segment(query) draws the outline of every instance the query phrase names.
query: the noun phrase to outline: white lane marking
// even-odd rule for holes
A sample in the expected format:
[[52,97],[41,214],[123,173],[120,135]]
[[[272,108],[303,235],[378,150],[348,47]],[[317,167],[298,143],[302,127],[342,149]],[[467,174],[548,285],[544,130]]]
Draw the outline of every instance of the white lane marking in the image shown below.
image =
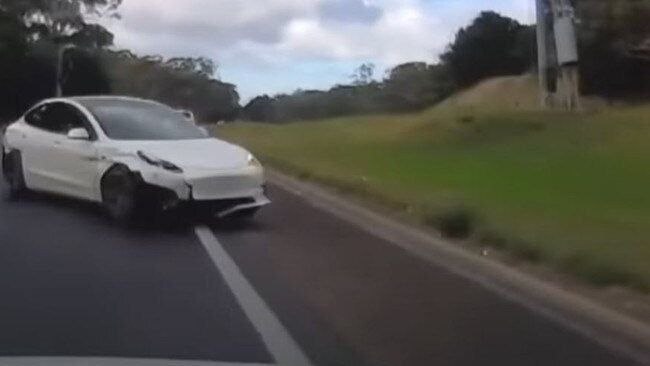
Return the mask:
[[247,280],[232,258],[228,254],[210,229],[203,226],[195,228],[196,234],[205,248],[224,279],[232,291],[245,313],[256,328],[267,348],[274,358],[276,363],[285,366],[312,366],[311,362],[303,352],[269,307]]

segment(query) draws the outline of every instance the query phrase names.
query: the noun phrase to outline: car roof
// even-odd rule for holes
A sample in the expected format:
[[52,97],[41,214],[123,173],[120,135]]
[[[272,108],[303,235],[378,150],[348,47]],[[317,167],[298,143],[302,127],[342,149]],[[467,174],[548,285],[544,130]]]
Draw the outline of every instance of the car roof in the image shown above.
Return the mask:
[[165,105],[157,101],[134,97],[126,96],[110,96],[80,96],[64,97],[45,99],[42,103],[71,101],[85,106],[95,104],[110,102],[139,102],[150,103],[160,105]]
[[123,101],[144,102],[148,102],[158,104],[162,104],[157,101],[139,98],[126,96],[79,96],[73,97],[60,98],[65,100],[66,99],[74,101],[80,103],[80,104],[98,102],[104,102],[117,101],[115,102]]

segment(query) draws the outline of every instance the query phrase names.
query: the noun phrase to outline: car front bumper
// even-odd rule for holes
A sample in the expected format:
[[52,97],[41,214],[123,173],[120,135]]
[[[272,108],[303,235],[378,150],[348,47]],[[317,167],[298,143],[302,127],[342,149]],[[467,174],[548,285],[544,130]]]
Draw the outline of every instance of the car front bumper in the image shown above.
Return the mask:
[[191,207],[204,211],[209,211],[220,217],[228,216],[240,211],[263,207],[272,202],[266,197],[265,188],[265,181],[262,168],[253,166],[238,169],[224,170],[211,170],[187,169],[181,174],[165,171],[158,169],[140,173],[145,184],[155,187],[159,192],[163,209],[168,210],[180,206]]

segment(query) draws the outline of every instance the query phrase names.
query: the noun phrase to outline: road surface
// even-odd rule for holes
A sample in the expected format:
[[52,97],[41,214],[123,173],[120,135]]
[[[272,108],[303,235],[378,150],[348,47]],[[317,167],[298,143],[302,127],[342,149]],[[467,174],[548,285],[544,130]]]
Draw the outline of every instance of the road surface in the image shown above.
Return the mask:
[[38,195],[17,203],[0,198],[0,356],[70,356],[146,358],[268,364],[291,362],[319,365],[590,365],[635,365],[631,360],[480,286],[410,254],[388,242],[307,203],[301,197],[272,185],[269,193],[274,204],[261,212],[255,223],[245,228],[219,226],[197,229],[190,223],[130,231],[111,225],[94,205]]

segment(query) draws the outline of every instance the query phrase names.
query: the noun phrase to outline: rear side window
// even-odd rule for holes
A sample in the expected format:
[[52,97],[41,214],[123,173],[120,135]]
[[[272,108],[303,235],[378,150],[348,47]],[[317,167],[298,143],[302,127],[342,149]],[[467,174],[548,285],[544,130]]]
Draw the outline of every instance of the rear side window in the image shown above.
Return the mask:
[[51,132],[61,134],[67,134],[72,128],[83,128],[87,130],[92,138],[96,134],[83,114],[76,108],[70,104],[57,102],[45,104],[36,108],[25,116],[25,121],[29,124],[35,127]]
[[25,121],[30,125],[34,127],[45,129],[44,126],[44,116],[49,108],[50,104],[44,104],[34,109],[28,113],[25,117]]

